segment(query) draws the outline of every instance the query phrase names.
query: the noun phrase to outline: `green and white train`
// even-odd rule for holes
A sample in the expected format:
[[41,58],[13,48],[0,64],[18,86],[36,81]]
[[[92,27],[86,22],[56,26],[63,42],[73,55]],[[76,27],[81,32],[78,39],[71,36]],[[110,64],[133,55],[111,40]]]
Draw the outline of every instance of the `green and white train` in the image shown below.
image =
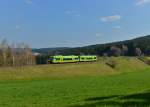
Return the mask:
[[70,63],[73,62],[71,63],[76,62],[86,62],[97,61],[97,56],[93,55],[85,55],[77,56],[73,55],[69,56],[55,55],[57,56],[52,56],[48,59],[48,63],[55,63],[53,64],[62,63]]

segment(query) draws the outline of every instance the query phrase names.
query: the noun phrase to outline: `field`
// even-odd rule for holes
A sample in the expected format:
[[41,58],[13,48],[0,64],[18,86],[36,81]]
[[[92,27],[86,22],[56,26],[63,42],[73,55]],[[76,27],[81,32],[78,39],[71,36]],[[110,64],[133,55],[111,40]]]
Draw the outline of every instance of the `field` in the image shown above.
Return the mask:
[[[19,67],[13,68],[0,68],[0,107],[146,107],[150,106],[150,67],[141,61],[136,58],[125,57],[121,57],[115,58],[100,58],[98,62],[77,63],[65,64],[46,65],[34,66]],[[115,60],[117,62],[115,68],[111,68],[111,67],[105,64],[111,60]]]

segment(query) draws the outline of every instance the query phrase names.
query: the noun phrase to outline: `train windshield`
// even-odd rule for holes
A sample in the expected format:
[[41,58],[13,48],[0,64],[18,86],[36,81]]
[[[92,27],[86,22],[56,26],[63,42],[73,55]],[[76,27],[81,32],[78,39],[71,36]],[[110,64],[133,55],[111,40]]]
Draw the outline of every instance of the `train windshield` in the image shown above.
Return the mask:
[[50,57],[49,60],[52,61],[53,59],[53,57]]

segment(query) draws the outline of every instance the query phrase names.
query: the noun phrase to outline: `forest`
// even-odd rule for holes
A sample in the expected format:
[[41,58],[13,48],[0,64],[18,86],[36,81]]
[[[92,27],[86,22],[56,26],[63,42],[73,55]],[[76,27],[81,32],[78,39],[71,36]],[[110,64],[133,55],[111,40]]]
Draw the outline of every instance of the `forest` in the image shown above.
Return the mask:
[[0,65],[1,67],[6,66],[17,66],[30,65],[34,65],[36,62],[35,57],[33,53],[31,48],[27,44],[23,43],[13,44],[15,43],[9,44],[8,41],[5,39],[3,39],[0,43]]
[[99,44],[87,46],[82,47],[70,48],[64,47],[66,48],[47,48],[37,49],[33,49],[33,52],[38,52],[42,54],[51,56],[52,55],[83,55],[81,54],[87,55],[91,55],[108,56],[133,56],[146,55],[146,56],[150,55],[150,35],[146,35],[148,36],[145,36],[137,38],[130,40],[121,41],[117,42],[103,44]]
[[[47,60],[50,56],[57,55],[89,55],[108,56],[149,56],[150,54],[150,35],[149,35],[147,36],[146,36],[130,40],[116,42],[103,44],[98,44],[89,46],[72,48],[64,47],[56,48],[52,48],[34,49],[30,48],[30,46],[24,43],[15,44],[11,44],[5,39],[1,41],[0,46],[0,66],[17,66],[28,65],[43,64],[47,64]],[[39,55],[35,55],[34,53],[39,53]]]

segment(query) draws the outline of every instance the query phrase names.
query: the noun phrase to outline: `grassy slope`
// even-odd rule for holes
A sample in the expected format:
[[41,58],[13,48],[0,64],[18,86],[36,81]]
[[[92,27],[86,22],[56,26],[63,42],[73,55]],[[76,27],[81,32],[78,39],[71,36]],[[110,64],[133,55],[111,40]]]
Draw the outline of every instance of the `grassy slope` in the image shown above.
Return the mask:
[[[143,106],[146,104],[150,105],[149,100],[150,80],[149,75],[150,77],[150,68],[146,65],[138,60],[134,58],[117,58],[118,65],[115,70],[111,69],[103,63],[109,59],[102,60],[101,58],[99,62],[93,63],[71,64],[37,66],[33,67],[17,68],[12,69],[8,68],[2,68],[0,71],[0,106],[5,107],[65,107],[92,107],[108,105],[112,107],[116,105],[121,106],[128,106],[139,105],[139,107]],[[108,76],[107,74],[112,74]],[[118,74],[116,75],[111,75],[113,74]],[[137,72],[130,72],[135,71]]]
[[[147,65],[135,58],[129,58],[123,57],[115,58],[111,57],[113,58],[100,58],[98,62],[77,63],[60,64],[50,65],[32,66],[23,67],[11,68],[0,68],[0,81],[3,80],[14,80],[21,79],[28,80],[42,78],[59,78],[70,77],[83,76],[100,75],[113,74],[125,72],[135,71],[144,69],[149,66]],[[107,62],[111,59],[117,61],[117,65],[115,69],[113,69],[106,65],[105,62]]]

